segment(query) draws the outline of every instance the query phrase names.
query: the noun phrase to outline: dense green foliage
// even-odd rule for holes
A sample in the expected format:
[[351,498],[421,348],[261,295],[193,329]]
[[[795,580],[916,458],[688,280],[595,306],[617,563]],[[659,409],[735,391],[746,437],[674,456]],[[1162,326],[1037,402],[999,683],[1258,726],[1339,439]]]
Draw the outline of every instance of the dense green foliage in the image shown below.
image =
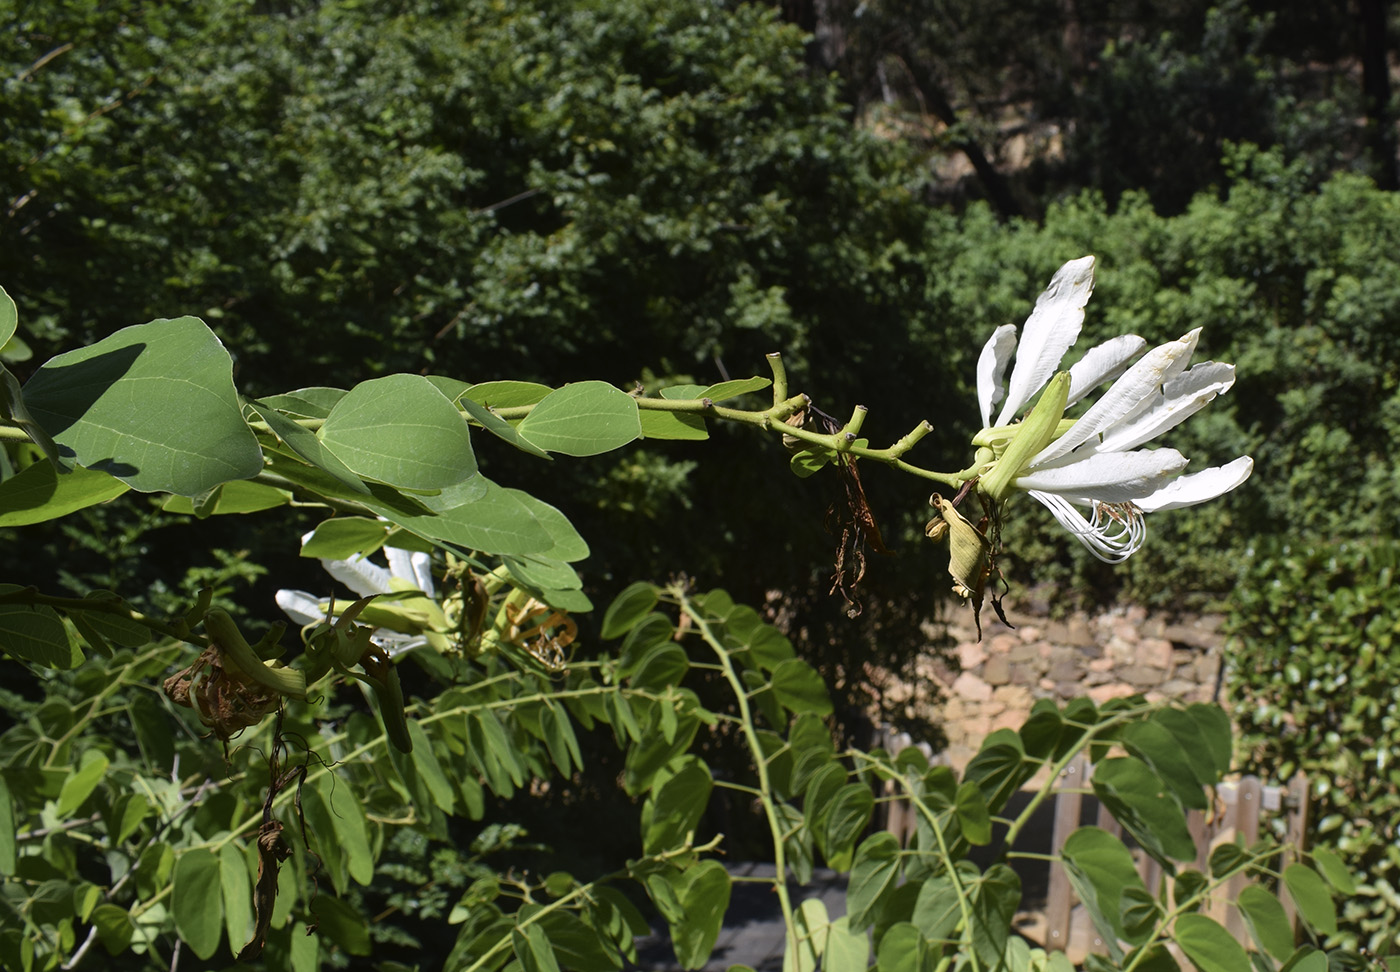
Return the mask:
[[1387,947],[1399,922],[1400,855],[1396,844],[1400,807],[1400,769],[1394,764],[1400,736],[1394,697],[1400,670],[1397,637],[1400,633],[1400,597],[1395,584],[1396,550],[1392,542],[1354,542],[1335,544],[1296,544],[1263,548],[1251,560],[1232,606],[1228,627],[1231,634],[1230,687],[1245,765],[1259,775],[1285,780],[1297,771],[1306,774],[1311,786],[1310,830],[1315,846],[1336,850],[1364,880],[1345,905],[1342,916],[1350,933],[1371,948]]

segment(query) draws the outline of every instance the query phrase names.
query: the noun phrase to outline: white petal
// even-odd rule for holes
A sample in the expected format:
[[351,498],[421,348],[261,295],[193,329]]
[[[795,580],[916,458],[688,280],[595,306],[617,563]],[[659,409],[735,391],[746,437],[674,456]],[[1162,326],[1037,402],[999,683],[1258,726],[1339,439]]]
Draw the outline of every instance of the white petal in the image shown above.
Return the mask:
[[1009,383],[1006,401],[996,424],[1007,425],[1055,372],[1064,354],[1077,338],[1082,327],[1085,306],[1093,290],[1094,256],[1087,256],[1065,264],[1055,274],[1049,286],[1038,298],[1035,308],[1022,329],[1019,349]]
[[1095,454],[1074,462],[1054,467],[1028,471],[1015,480],[1016,488],[1052,493],[1072,499],[1117,503],[1132,501],[1160,489],[1182,472],[1187,464],[1187,459],[1174,449],[1158,449],[1119,453]]
[[390,588],[389,581],[391,576],[388,570],[369,561],[358,554],[348,560],[321,560],[322,565],[328,573],[358,595],[363,596],[387,592]]
[[982,350],[977,367],[977,386],[983,428],[990,426],[991,409],[1004,398],[1003,378],[1016,346],[1016,326],[1008,324],[997,328]]
[[287,589],[281,589],[275,593],[275,602],[289,617],[302,626],[324,620],[325,616],[324,603],[305,592]]
[[1113,338],[1088,351],[1081,360],[1071,367],[1071,383],[1067,405],[1073,404],[1104,382],[1117,378],[1126,368],[1129,362],[1147,343],[1141,336],[1128,334]]
[[1235,366],[1225,363],[1207,362],[1195,366],[1166,382],[1152,398],[1150,406],[1130,421],[1114,426],[1093,449],[1097,452],[1113,452],[1131,449],[1151,440],[1179,424],[1233,385],[1235,378]]
[[1030,495],[1047,507],[1056,520],[1100,560],[1109,563],[1120,563],[1141,547],[1146,538],[1146,531],[1140,515],[1130,515],[1121,519],[1103,515],[1099,507],[1095,507],[1095,520],[1091,523],[1062,496],[1031,490]]
[[391,574],[408,582],[431,597],[436,593],[431,570],[431,556],[422,552],[414,552],[392,547],[384,547]]
[[1183,508],[1213,499],[1241,485],[1252,474],[1253,462],[1252,458],[1245,456],[1223,465],[1180,477],[1166,486],[1133,502],[1144,512],[1152,512]]
[[1197,329],[1181,339],[1155,348],[1135,364],[1062,436],[1031,459],[1030,466],[1032,470],[1049,463],[1111,428],[1140,414],[1150,403],[1162,384],[1183,368],[1195,346]]

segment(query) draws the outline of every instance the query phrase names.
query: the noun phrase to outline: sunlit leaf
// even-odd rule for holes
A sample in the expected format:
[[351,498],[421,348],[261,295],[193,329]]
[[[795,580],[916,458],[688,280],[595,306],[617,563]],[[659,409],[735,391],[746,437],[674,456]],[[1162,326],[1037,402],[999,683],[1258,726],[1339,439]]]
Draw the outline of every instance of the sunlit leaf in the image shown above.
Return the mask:
[[519,433],[536,445],[551,452],[580,457],[594,455],[618,448],[638,438],[642,433],[636,400],[611,384],[600,381],[585,381],[567,385],[543,398],[517,428]]
[[409,489],[432,490],[455,485],[475,474],[477,468],[468,427],[455,407],[423,376],[398,374],[359,383],[334,406],[317,435],[323,444],[358,476]]
[[69,473],[58,473],[50,462],[36,462],[0,484],[0,527],[22,526],[58,518],[78,510],[106,502],[128,491],[128,485],[105,472],[75,466]]
[[1335,934],[1337,930],[1336,910],[1327,886],[1313,869],[1304,864],[1294,863],[1285,868],[1283,874],[1284,883],[1290,895],[1304,919],[1316,929],[1326,934]]
[[1249,958],[1243,947],[1218,923],[1203,915],[1189,914],[1178,917],[1173,929],[1173,937],[1176,942],[1201,972],[1241,972],[1250,968]]

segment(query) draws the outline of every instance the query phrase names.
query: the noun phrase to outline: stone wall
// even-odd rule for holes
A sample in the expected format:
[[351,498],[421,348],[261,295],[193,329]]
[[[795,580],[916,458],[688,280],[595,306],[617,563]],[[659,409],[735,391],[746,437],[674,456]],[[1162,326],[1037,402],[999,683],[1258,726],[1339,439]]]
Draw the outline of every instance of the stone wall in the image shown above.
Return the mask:
[[1001,623],[990,610],[984,612],[983,638],[978,641],[970,611],[956,611],[947,629],[957,645],[950,659],[932,655],[919,660],[915,684],[890,683],[883,686],[886,703],[904,704],[906,717],[927,719],[942,726],[949,739],[945,759],[961,771],[987,734],[1002,728],[1019,728],[1037,698],[1051,698],[1060,703],[1084,695],[1098,703],[1140,692],[1150,699],[1174,698],[1189,702],[1210,700],[1215,696],[1223,638],[1218,632],[1222,618],[1210,615],[1171,619],[1129,606],[1093,616],[1078,613],[1061,622],[1010,608],[1006,613],[1015,630]]

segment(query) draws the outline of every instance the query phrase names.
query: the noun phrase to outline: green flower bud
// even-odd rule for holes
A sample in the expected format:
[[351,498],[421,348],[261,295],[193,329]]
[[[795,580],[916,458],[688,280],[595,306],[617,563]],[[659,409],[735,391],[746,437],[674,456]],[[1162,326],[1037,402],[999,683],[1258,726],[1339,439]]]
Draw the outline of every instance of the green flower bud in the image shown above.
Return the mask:
[[1041,394],[1039,401],[1026,419],[1014,427],[1016,431],[989,472],[981,476],[978,482],[978,490],[995,504],[1000,502],[1009,491],[1013,482],[1026,468],[1031,460],[1056,438],[1067,403],[1071,375],[1067,372],[1060,372],[1051,379]]

